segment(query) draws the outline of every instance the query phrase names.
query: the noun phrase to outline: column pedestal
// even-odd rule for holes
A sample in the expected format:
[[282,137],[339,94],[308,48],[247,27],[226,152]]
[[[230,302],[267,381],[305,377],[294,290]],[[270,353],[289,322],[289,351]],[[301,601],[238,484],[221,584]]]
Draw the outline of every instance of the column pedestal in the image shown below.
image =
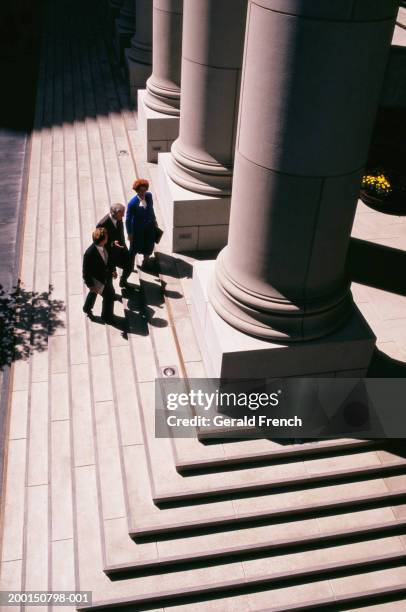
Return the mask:
[[168,173],[168,168],[171,162],[171,153],[158,153],[158,183],[157,188],[160,205],[165,217],[166,232],[170,237],[171,251],[178,252],[216,250],[221,248],[227,243],[228,227],[230,211],[230,197],[221,197],[205,195],[187,190],[180,186],[171,179]]
[[213,279],[215,262],[211,261],[196,262],[194,266],[191,300],[192,321],[197,337],[208,377],[217,378],[269,378],[302,376],[349,377],[365,377],[374,349],[376,337],[356,307],[351,318],[338,330],[320,339],[292,344],[276,343],[247,335],[231,326],[218,315],[209,301],[207,289]]
[[145,100],[147,94],[147,90],[138,90],[138,129],[141,135],[145,148],[147,161],[155,163],[158,161],[158,153],[169,152],[172,144],[178,136],[179,130],[179,116],[165,114],[152,109],[146,105]]

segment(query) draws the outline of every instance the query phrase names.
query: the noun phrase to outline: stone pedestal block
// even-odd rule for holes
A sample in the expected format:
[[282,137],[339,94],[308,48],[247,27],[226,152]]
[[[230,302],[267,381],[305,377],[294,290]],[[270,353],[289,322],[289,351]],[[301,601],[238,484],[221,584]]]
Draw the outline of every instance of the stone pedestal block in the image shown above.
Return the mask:
[[147,161],[156,163],[158,160],[158,153],[169,152],[172,144],[178,136],[179,130],[179,116],[170,115],[155,111],[146,105],[145,101],[147,94],[147,90],[138,90],[138,129],[142,137],[146,152]]
[[192,291],[192,319],[205,365],[207,376],[215,378],[266,378],[304,376],[310,377],[315,376],[335,377],[336,376],[361,377],[365,376],[370,362],[376,339],[372,331],[356,307],[354,307],[353,316],[337,331],[320,339],[291,344],[276,343],[244,334],[226,323],[215,311],[208,299],[207,289],[213,278],[215,261],[205,261],[194,264]]
[[199,251],[220,249],[227,243],[228,227],[228,222],[230,210],[230,198],[204,195],[182,188],[170,178],[168,171],[171,155],[170,153],[159,153],[158,158],[158,181],[157,190],[161,208],[164,214],[166,229],[171,238],[171,247],[174,252]]

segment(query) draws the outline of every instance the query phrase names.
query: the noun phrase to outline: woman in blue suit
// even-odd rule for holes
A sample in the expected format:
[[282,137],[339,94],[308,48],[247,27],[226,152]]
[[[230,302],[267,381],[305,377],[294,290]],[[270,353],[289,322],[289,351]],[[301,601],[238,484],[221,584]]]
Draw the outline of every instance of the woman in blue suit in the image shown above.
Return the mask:
[[128,203],[126,217],[126,228],[130,244],[130,254],[133,266],[137,252],[144,255],[143,265],[148,262],[153,252],[155,240],[155,235],[156,219],[153,207],[153,201],[152,194],[148,191],[149,183],[146,179],[139,179],[134,182],[133,187],[136,194]]

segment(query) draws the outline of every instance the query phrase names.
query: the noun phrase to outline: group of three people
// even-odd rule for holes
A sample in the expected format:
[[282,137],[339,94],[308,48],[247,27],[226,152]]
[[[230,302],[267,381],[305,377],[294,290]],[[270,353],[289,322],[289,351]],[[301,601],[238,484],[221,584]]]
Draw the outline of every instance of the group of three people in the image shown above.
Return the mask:
[[93,242],[86,251],[83,258],[83,279],[89,290],[82,310],[92,319],[92,311],[98,294],[102,296],[102,319],[107,323],[113,320],[114,303],[115,295],[112,279],[117,277],[116,267],[122,268],[122,274],[120,280],[120,287],[126,287],[128,279],[134,268],[136,254],[142,254],[144,258],[143,264],[147,263],[153,252],[157,225],[153,204],[152,194],[148,191],[149,187],[148,181],[144,179],[137,179],[132,186],[136,193],[128,204],[125,222],[130,248],[128,249],[125,241],[123,220],[126,207],[122,203],[113,204],[110,208],[110,212],[100,220],[92,234]]

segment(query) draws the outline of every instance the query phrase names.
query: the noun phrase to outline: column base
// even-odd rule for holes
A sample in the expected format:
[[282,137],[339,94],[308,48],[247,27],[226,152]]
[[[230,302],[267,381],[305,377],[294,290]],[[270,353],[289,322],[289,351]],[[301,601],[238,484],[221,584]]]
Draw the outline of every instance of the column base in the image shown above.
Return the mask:
[[172,144],[178,136],[179,130],[179,117],[169,115],[152,110],[145,103],[145,98],[148,92],[144,89],[138,91],[138,126],[146,152],[147,161],[155,163],[158,161],[158,153],[169,152]]
[[132,50],[131,48],[125,50],[125,63],[129,81],[131,101],[134,105],[137,101],[137,93],[139,89],[145,89],[147,80],[151,74],[152,70],[152,64],[145,64],[137,62],[132,58],[130,54]]
[[208,377],[217,378],[269,378],[302,376],[349,377],[365,377],[367,372],[375,345],[376,339],[372,331],[355,305],[353,315],[344,326],[337,331],[321,339],[291,344],[283,344],[259,339],[246,335],[227,324],[214,310],[208,299],[207,287],[213,278],[215,261],[203,261],[194,264],[191,303],[192,319]]
[[125,50],[130,47],[131,43],[131,39],[134,33],[122,29],[119,22],[119,17],[115,21],[115,35],[113,40],[114,44],[114,48],[117,56],[121,65],[124,63],[125,55]]
[[166,231],[171,237],[171,251],[178,252],[215,250],[223,248],[227,243],[231,197],[217,197],[204,195],[184,189],[174,182],[168,174],[168,167],[171,157],[171,153],[159,153],[158,158],[158,180],[157,189],[160,203],[165,219]]

